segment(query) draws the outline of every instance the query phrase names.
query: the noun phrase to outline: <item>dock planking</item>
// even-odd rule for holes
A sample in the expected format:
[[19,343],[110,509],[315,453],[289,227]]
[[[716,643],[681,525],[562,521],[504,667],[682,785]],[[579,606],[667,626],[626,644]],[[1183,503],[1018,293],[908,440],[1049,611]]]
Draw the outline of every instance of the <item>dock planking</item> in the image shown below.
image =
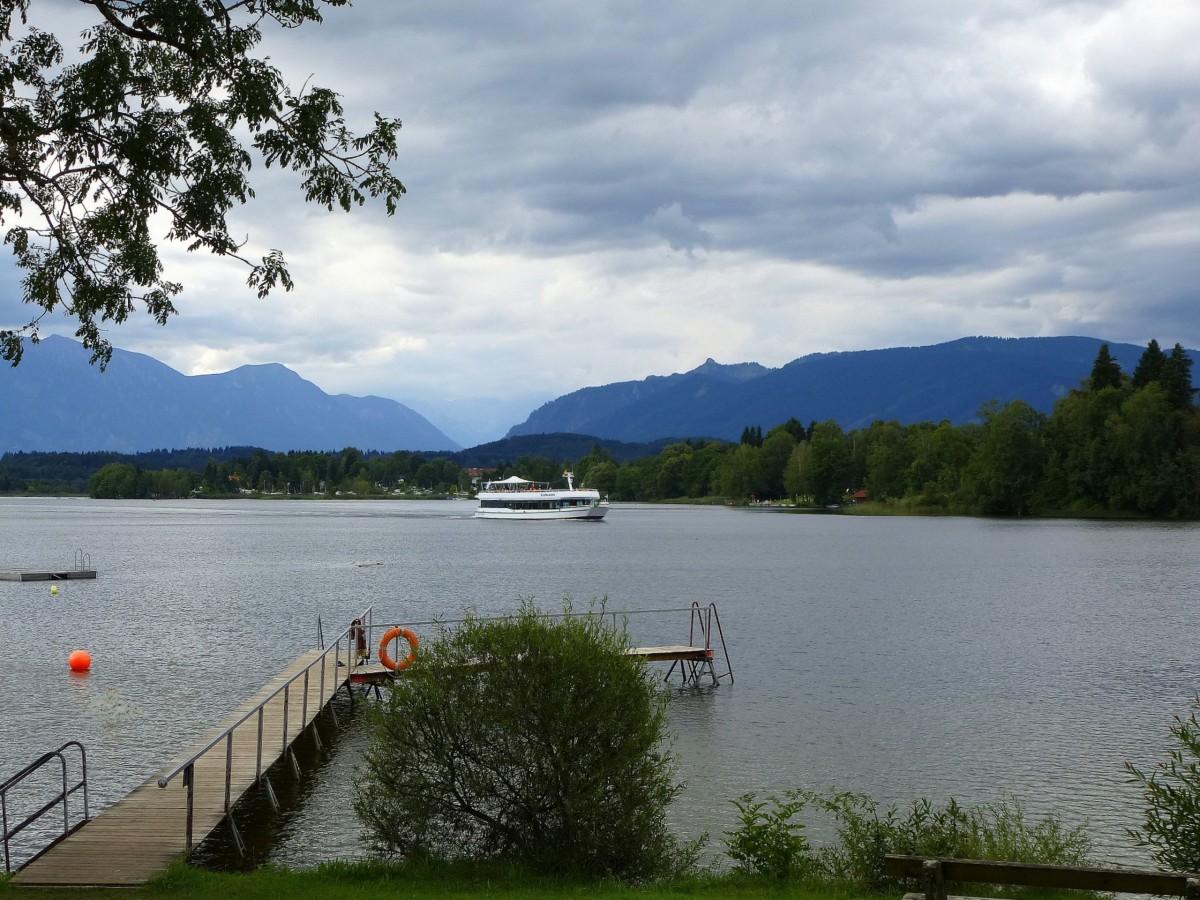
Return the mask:
[[97,571],[93,569],[58,569],[40,568],[34,569],[12,568],[0,568],[0,581],[26,582],[31,581],[55,581],[79,579],[96,579]]
[[682,645],[671,645],[669,646],[647,647],[638,647],[630,648],[625,651],[627,656],[634,656],[650,661],[704,661],[714,659],[714,654],[711,648]]
[[[711,647],[684,645],[665,645],[648,647],[630,647],[623,652],[627,656],[639,658],[647,662],[672,662],[672,668],[667,677],[671,675],[681,663],[685,665],[680,670],[685,681],[697,685],[701,677],[706,674],[716,683],[723,677],[733,678],[731,670],[725,675],[718,675],[713,666],[715,655]],[[376,661],[355,667],[350,677],[351,684],[375,685],[392,680],[402,674],[391,670]]]
[[[187,787],[181,774],[160,789],[158,780],[178,767],[173,764],[135,788],[132,792],[30,861],[12,877],[15,884],[30,886],[132,886],[146,883],[164,872],[170,863],[188,852]],[[345,666],[339,667],[336,653],[327,653],[321,663],[322,650],[313,650],[303,654],[178,759],[185,761],[315,662],[308,679],[308,695],[306,704],[302,676],[290,686],[286,717],[282,692],[263,706],[261,764],[259,754],[259,715],[253,715],[233,730],[231,746],[224,738],[197,759],[194,766],[191,835],[195,845],[226,819],[226,766],[230,807],[259,780],[259,776],[284,755],[346,681]]]

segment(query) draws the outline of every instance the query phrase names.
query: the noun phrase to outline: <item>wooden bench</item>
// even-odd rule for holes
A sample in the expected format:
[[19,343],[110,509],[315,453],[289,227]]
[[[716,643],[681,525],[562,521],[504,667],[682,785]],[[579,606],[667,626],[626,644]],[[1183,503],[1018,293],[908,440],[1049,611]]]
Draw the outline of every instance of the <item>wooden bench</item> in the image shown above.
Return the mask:
[[973,900],[969,898],[947,897],[945,883],[979,883],[1003,885],[1077,889],[1109,892],[1176,896],[1200,900],[1200,880],[1194,875],[1123,869],[1082,868],[1063,866],[896,855],[889,854],[884,857],[884,874],[893,877],[917,879],[922,883],[925,891],[905,894],[903,900]]

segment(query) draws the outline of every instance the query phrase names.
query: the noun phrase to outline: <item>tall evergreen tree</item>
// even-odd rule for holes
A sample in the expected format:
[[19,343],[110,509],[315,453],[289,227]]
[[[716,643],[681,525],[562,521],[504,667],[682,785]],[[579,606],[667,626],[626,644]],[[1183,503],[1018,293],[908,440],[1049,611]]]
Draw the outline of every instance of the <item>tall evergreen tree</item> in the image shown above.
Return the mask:
[[1141,388],[1151,383],[1161,381],[1166,358],[1161,349],[1156,339],[1152,339],[1143,353],[1133,374],[1132,379],[1134,388]]
[[761,425],[751,426],[747,425],[744,429],[740,439],[740,444],[756,447],[760,447],[764,439]]
[[1193,391],[1191,376],[1192,360],[1181,345],[1177,342],[1164,362],[1161,383],[1173,408],[1186,409],[1192,405]]
[[779,427],[788,432],[796,442],[807,440],[812,435],[795,417],[791,417]]
[[1090,379],[1090,390],[1097,391],[1110,387],[1115,388],[1121,385],[1121,370],[1119,364],[1111,355],[1108,343],[1103,343],[1100,348],[1092,369]]

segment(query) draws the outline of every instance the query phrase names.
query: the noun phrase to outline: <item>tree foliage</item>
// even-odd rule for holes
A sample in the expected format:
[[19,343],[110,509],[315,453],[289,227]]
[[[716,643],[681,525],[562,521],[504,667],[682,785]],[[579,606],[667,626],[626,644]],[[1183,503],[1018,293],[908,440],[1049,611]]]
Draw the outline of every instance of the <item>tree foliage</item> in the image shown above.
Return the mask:
[[418,858],[503,860],[536,870],[600,877],[653,878],[691,864],[692,851],[679,845],[666,828],[665,809],[678,792],[673,759],[665,750],[665,697],[660,683],[639,660],[625,655],[625,634],[607,624],[601,610],[549,619],[526,602],[517,616],[496,620],[470,619],[454,631],[441,633],[391,688],[376,715],[374,732],[357,785],[355,807],[371,842],[383,851]]
[[1045,417],[1023,401],[1014,401],[1002,407],[998,404],[986,405],[968,475],[967,497],[985,513],[1019,515],[1029,513],[1033,506],[1035,493],[1041,481],[1045,462]]
[[1170,729],[1174,742],[1165,759],[1146,772],[1132,763],[1125,763],[1130,782],[1141,787],[1146,804],[1142,828],[1128,832],[1140,845],[1151,848],[1153,858],[1164,869],[1179,872],[1200,872],[1200,723],[1197,719],[1200,703],[1197,697],[1188,718],[1177,717]]
[[39,320],[56,309],[76,319],[78,336],[103,366],[112,354],[101,324],[123,322],[140,305],[162,325],[176,312],[173,299],[183,287],[166,277],[153,228],[163,226],[165,239],[242,261],[249,267],[248,284],[261,298],[277,286],[293,286],[282,252],[274,248],[253,263],[227,220],[232,209],[255,195],[247,175],[254,159],[298,173],[306,201],[345,210],[379,196],[391,215],[405,188],[391,172],[399,121],[376,115],[371,130],[359,137],[348,129],[337,93],[312,84],[293,90],[267,59],[253,56],[267,24],[287,29],[322,21],[322,8],[348,6],[345,0],[82,0],[96,17],[76,53],[65,49],[56,36],[30,20],[30,0],[0,0],[0,129],[5,153],[0,158],[0,220],[7,228],[5,239],[22,273],[23,300],[37,309],[24,327],[0,331],[0,358],[18,364],[25,336],[37,342]]

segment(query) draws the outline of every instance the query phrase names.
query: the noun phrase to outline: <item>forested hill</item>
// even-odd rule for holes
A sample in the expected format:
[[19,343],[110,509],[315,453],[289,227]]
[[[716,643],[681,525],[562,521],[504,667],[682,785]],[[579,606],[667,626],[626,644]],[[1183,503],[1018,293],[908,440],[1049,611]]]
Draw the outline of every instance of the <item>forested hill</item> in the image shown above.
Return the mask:
[[[803,422],[833,420],[846,430],[864,427],[875,421],[965,423],[976,419],[985,402],[1020,400],[1047,414],[1058,400],[1087,377],[1103,341],[1090,337],[1003,338],[973,337],[936,345],[804,356],[776,370],[753,364],[722,366],[710,360],[688,373],[582,389],[547,403],[531,414],[527,421],[511,428],[508,436],[558,432],[575,432],[634,443],[671,435],[738,439],[747,424],[773,425],[794,418]],[[1132,370],[1144,348],[1133,344],[1108,344],[1119,365]]]

